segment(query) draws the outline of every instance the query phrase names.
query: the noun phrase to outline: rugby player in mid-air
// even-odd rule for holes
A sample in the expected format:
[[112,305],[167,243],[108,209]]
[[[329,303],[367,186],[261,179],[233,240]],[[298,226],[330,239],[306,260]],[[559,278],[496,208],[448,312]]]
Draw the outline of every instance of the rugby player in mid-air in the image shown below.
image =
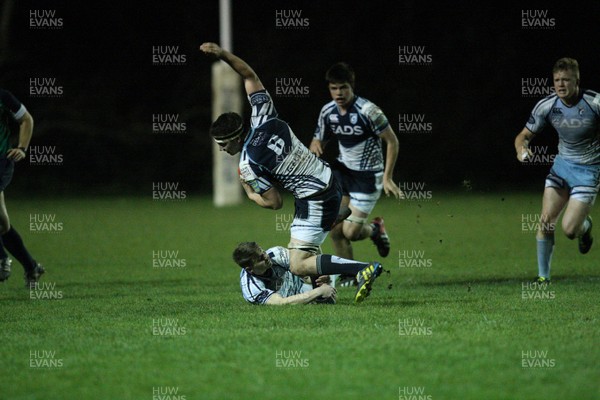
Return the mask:
[[299,277],[290,273],[290,263],[289,250],[280,246],[270,248],[265,251],[255,242],[245,242],[239,244],[233,252],[233,259],[242,269],[240,275],[240,284],[243,296],[246,301],[253,304],[277,305],[319,303],[335,303],[337,290],[329,285],[329,277],[325,275],[318,278],[312,288]]
[[354,302],[362,302],[369,294],[373,281],[381,274],[383,267],[379,262],[367,263],[341,258],[336,256],[320,254],[320,247],[338,216],[342,194],[329,166],[313,154],[298,140],[287,123],[278,118],[272,99],[255,72],[246,62],[214,43],[205,43],[200,46],[200,50],[225,62],[242,77],[252,110],[249,130],[245,127],[241,116],[236,113],[226,113],[221,115],[211,124],[210,133],[222,150],[232,155],[241,152],[239,168],[242,185],[248,197],[263,208],[279,209],[282,205],[282,198],[277,186],[293,194],[295,198],[295,215],[291,226],[290,255],[290,271],[299,277],[338,274],[355,274],[358,284]]
[[[393,181],[393,174],[398,154],[399,144],[397,137],[381,109],[369,100],[355,95],[355,73],[347,63],[338,63],[330,67],[325,76],[332,100],[322,107],[310,149],[316,156],[321,156],[329,140],[335,136],[338,140],[339,156],[332,166],[335,176],[342,186],[343,194],[341,209],[350,208],[351,214],[344,222],[333,229],[331,235],[336,255],[350,259],[354,258],[351,242],[370,238],[376,246],[381,257],[386,257],[390,250],[390,242],[384,224],[383,218],[377,217],[367,224],[368,218],[381,194],[382,187],[386,194],[399,198],[403,197],[403,193]],[[382,140],[386,143],[386,155],[384,164]],[[349,278],[353,280],[354,277],[342,277],[342,283]]]
[[514,142],[518,160],[525,163],[533,154],[529,145],[534,136],[542,131],[547,125],[551,125],[559,134],[558,154],[546,179],[539,229],[537,235],[538,283],[550,282],[551,257],[553,256],[555,225],[562,210],[565,209],[562,219],[562,229],[569,239],[579,238],[579,253],[586,254],[593,244],[591,209],[599,190],[600,182],[600,95],[594,91],[579,89],[580,77],[578,61],[570,58],[561,58],[555,64],[552,71],[555,93],[539,101],[534,108],[528,121],[523,129],[517,136]]

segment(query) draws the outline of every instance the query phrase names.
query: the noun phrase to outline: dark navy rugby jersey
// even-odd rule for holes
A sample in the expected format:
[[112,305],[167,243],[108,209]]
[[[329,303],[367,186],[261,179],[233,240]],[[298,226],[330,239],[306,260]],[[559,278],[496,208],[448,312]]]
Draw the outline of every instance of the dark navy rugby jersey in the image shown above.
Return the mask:
[[333,100],[325,105],[321,110],[313,138],[323,141],[327,141],[334,135],[338,138],[339,148],[338,160],[351,170],[360,171],[380,171],[384,169],[384,165],[381,140],[379,136],[390,124],[381,109],[367,99],[356,96],[353,103],[343,116]]
[[265,89],[249,95],[249,100],[252,107],[251,124],[251,130],[244,143],[239,163],[241,178],[252,187],[254,191],[260,194],[270,189],[276,183],[299,199],[307,197],[325,189],[329,184],[332,172],[327,163],[317,157],[312,153],[300,142],[286,122],[279,119],[270,95]]

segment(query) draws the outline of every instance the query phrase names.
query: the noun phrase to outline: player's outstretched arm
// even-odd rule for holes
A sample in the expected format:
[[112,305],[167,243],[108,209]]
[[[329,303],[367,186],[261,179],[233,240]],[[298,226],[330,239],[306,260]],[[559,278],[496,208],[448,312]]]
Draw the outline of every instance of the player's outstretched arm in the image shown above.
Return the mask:
[[315,300],[320,297],[336,299],[337,294],[336,289],[327,284],[324,284],[316,288],[307,292],[287,297],[283,297],[277,293],[271,295],[266,302],[267,305],[276,305],[299,304],[307,304]]
[[221,48],[217,43],[207,42],[201,45],[200,48],[205,54],[213,56],[225,62],[243,78],[245,89],[248,95],[264,89],[264,87],[258,76],[255,72],[245,61],[228,51]]
[[533,154],[529,147],[529,142],[533,139],[535,135],[527,128],[523,128],[523,130],[516,136],[514,144],[518,160],[522,162],[526,160],[527,158],[532,156]]
[[399,150],[399,142],[396,135],[390,126],[388,125],[380,135],[381,139],[386,143],[386,154],[383,178],[383,188],[386,195],[392,195],[396,198],[405,198],[404,194],[393,180],[393,174]]

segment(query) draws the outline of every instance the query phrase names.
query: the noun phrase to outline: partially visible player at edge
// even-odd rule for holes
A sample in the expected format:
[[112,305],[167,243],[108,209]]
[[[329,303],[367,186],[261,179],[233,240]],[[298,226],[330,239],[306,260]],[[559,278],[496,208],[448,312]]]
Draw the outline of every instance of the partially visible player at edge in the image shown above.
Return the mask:
[[600,186],[600,95],[594,91],[579,89],[580,77],[578,61],[570,58],[561,58],[555,64],[552,71],[555,94],[548,96],[536,104],[526,125],[516,138],[514,143],[518,160],[525,163],[533,154],[529,146],[530,141],[548,125],[553,127],[559,134],[558,154],[546,179],[539,229],[536,236],[537,242],[538,276],[535,282],[542,283],[550,281],[551,260],[554,248],[555,225],[562,210],[566,207],[562,219],[562,229],[569,239],[579,238],[579,251],[583,254],[588,253],[593,243],[592,230],[592,219],[589,214],[597,196]]
[[240,285],[244,299],[250,303],[258,305],[281,305],[317,303],[327,303],[334,304],[336,299],[336,289],[329,285],[329,276],[325,275],[318,277],[312,289],[299,277],[290,273],[290,261],[289,250],[279,246],[270,248],[265,251],[255,242],[243,242],[236,247],[233,253],[233,259],[242,269],[240,273]]
[[[337,63],[329,68],[325,76],[332,100],[323,106],[320,112],[310,150],[318,156],[322,155],[328,141],[334,136],[338,138],[339,155],[332,168],[343,189],[342,209],[349,207],[351,214],[343,223],[333,228],[331,235],[336,255],[350,259],[354,258],[351,242],[370,238],[377,247],[380,256],[386,257],[390,250],[390,242],[384,224],[383,218],[377,217],[367,224],[368,218],[381,194],[382,188],[388,196],[392,195],[396,198],[405,197],[393,180],[393,174],[399,150],[399,142],[385,115],[380,108],[370,101],[355,94],[355,73],[347,63]],[[386,144],[385,166],[383,156],[382,139]]]
[[[25,279],[26,287],[32,288],[45,271],[43,267],[35,261],[25,247],[22,238],[11,224],[7,211],[4,198],[4,191],[12,179],[14,168],[14,163],[24,159],[32,136],[33,128],[33,118],[23,105],[8,91],[0,89],[0,236],[0,281],[5,281],[11,274],[11,261],[6,253],[5,248],[21,263],[25,271]],[[9,142],[11,122],[16,121],[19,126],[18,148],[10,148]]]
[[210,133],[222,150],[232,155],[241,152],[239,168],[242,185],[248,197],[263,208],[279,209],[282,205],[282,198],[275,184],[293,194],[295,198],[295,215],[291,226],[290,255],[290,270],[294,275],[315,277],[320,275],[343,274],[355,275],[359,284],[355,296],[355,302],[361,302],[368,296],[373,282],[383,269],[380,263],[365,263],[341,258],[336,256],[320,254],[320,248],[338,215],[341,198],[341,190],[328,165],[313,154],[300,142],[286,123],[278,118],[272,99],[255,72],[246,62],[214,43],[205,43],[200,46],[201,51],[224,61],[242,77],[252,110],[250,129],[245,129],[242,117],[235,113],[224,113],[211,124]]

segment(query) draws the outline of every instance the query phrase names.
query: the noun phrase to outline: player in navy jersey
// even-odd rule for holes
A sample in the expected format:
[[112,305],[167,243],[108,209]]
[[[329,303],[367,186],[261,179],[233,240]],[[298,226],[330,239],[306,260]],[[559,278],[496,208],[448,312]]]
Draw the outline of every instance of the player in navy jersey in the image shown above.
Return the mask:
[[240,285],[244,299],[248,302],[254,304],[278,305],[295,304],[306,304],[314,302],[321,303],[335,303],[336,295],[336,289],[330,286],[328,276],[322,276],[317,279],[314,288],[304,282],[304,280],[290,272],[290,258],[288,249],[281,247],[273,247],[265,251],[255,242],[245,242],[239,244],[234,251],[233,259],[242,269],[240,273]]
[[[337,63],[327,71],[326,78],[332,100],[321,109],[313,139],[309,148],[316,156],[321,156],[328,141],[334,137],[338,139],[339,155],[333,169],[336,177],[341,184],[343,190],[342,209],[349,207],[351,214],[344,222],[333,229],[332,238],[335,251],[338,256],[353,259],[353,252],[351,242],[371,238],[377,247],[380,256],[385,257],[390,253],[390,243],[382,217],[377,217],[369,224],[367,220],[381,194],[382,187],[386,194],[400,198],[404,195],[392,179],[399,148],[398,139],[381,109],[367,99],[358,96],[354,93],[355,73],[347,63]],[[382,138],[386,145],[386,157],[384,162],[382,146]]]
[[593,244],[591,209],[595,201],[600,185],[600,95],[594,91],[580,89],[580,76],[578,62],[570,58],[560,58],[553,67],[553,81],[555,93],[539,101],[534,108],[525,126],[515,139],[515,147],[519,161],[524,162],[534,156],[529,146],[530,141],[548,125],[552,126],[557,132],[559,137],[558,154],[546,179],[539,229],[536,236],[537,242],[538,276],[535,281],[541,283],[550,281],[551,260],[554,248],[554,239],[555,225],[563,208],[562,229],[569,239],[579,238],[579,253],[586,254]]
[[294,275],[316,277],[321,275],[342,274],[354,275],[359,282],[354,301],[361,302],[369,295],[373,281],[381,274],[383,268],[379,262],[365,263],[330,255],[320,254],[320,247],[337,218],[341,199],[341,190],[328,165],[309,151],[296,137],[287,123],[279,119],[272,100],[255,71],[243,60],[213,43],[205,43],[200,46],[200,50],[225,62],[242,77],[252,110],[249,130],[245,127],[241,115],[234,113],[221,114],[211,125],[210,134],[222,150],[232,155],[241,152],[239,167],[241,183],[247,196],[261,207],[275,209],[282,208],[282,198],[278,188],[290,192],[295,197],[295,215],[291,226],[290,255],[290,270]]
[[[27,287],[31,288],[45,271],[43,267],[35,261],[25,247],[21,237],[11,224],[7,211],[4,198],[4,191],[12,179],[14,168],[14,163],[23,160],[26,156],[26,151],[32,137],[33,125],[33,118],[23,105],[8,91],[0,89],[0,281],[6,280],[11,274],[11,261],[6,253],[5,248],[21,263],[25,271],[25,280]],[[9,142],[11,126],[16,121],[19,127],[18,148],[11,148]]]

